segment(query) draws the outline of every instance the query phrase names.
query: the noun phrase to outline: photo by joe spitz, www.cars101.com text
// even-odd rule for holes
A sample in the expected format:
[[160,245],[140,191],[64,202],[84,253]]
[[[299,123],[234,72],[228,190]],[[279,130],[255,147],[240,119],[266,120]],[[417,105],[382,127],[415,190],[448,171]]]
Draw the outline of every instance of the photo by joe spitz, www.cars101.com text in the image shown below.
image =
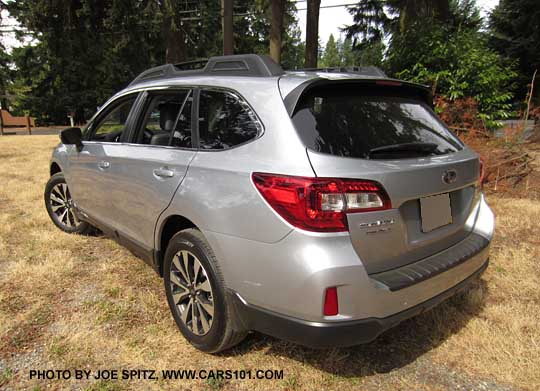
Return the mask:
[[99,230],[125,246],[148,263],[163,277],[167,301],[180,331],[191,344],[205,352],[219,352],[238,344],[251,329],[310,347],[344,347],[369,342],[385,330],[433,306],[466,287],[486,269],[495,219],[480,190],[482,167],[478,155],[461,142],[433,113],[430,90],[423,86],[389,78],[376,67],[285,71],[267,56],[235,54],[192,63],[169,64],[147,70],[105,103],[83,129],[69,128],[61,133],[61,143],[54,149],[45,194],[46,207],[53,222],[65,232],[85,234]]

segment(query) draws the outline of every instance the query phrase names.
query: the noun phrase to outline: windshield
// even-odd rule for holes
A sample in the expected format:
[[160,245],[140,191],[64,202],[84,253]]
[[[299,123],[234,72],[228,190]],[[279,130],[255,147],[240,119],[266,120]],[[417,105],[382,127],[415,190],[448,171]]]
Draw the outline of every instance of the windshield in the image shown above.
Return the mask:
[[[301,99],[292,118],[302,140],[307,147],[315,151],[344,157],[363,158],[370,159],[370,152],[378,148],[403,144],[408,146],[409,152],[417,151],[419,156],[448,154],[462,149],[462,143],[451,133],[424,102],[414,97],[401,96],[392,88],[392,94],[383,92],[381,88],[372,89],[357,87],[327,88],[315,89],[306,93]],[[413,148],[414,144],[435,144],[427,153],[425,148]],[[408,157],[414,156],[409,153]]]

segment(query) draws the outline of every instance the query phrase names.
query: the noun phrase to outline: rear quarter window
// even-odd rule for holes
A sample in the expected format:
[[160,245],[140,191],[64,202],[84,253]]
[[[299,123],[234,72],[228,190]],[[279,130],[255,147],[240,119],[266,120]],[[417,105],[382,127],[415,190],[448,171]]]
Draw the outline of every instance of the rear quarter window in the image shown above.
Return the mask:
[[[445,126],[427,104],[415,96],[406,96],[395,88],[370,88],[363,86],[344,86],[340,87],[319,87],[308,91],[301,98],[291,118],[303,142],[309,149],[319,152],[338,156],[369,159],[374,158],[373,151],[378,148],[400,145],[427,144],[434,146],[429,151],[429,155],[441,155],[455,152],[462,149],[462,144]],[[398,157],[414,157],[414,153],[409,153]],[[425,150],[421,155],[426,155]]]

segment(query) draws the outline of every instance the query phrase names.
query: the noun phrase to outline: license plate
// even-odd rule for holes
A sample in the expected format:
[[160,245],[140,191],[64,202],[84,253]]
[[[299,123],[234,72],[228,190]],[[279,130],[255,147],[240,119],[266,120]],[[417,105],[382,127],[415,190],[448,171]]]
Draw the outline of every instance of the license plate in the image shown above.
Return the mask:
[[420,198],[422,232],[429,232],[435,229],[452,223],[452,215],[451,211],[450,198],[448,193],[428,197]]

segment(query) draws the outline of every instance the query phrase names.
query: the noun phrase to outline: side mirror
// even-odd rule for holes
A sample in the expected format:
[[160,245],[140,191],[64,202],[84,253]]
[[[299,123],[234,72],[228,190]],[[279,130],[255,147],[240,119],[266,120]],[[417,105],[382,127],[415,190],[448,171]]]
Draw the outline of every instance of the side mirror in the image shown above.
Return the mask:
[[62,130],[60,134],[60,138],[62,143],[68,145],[75,145],[78,151],[81,151],[83,147],[82,138],[82,129],[75,127],[70,127]]

